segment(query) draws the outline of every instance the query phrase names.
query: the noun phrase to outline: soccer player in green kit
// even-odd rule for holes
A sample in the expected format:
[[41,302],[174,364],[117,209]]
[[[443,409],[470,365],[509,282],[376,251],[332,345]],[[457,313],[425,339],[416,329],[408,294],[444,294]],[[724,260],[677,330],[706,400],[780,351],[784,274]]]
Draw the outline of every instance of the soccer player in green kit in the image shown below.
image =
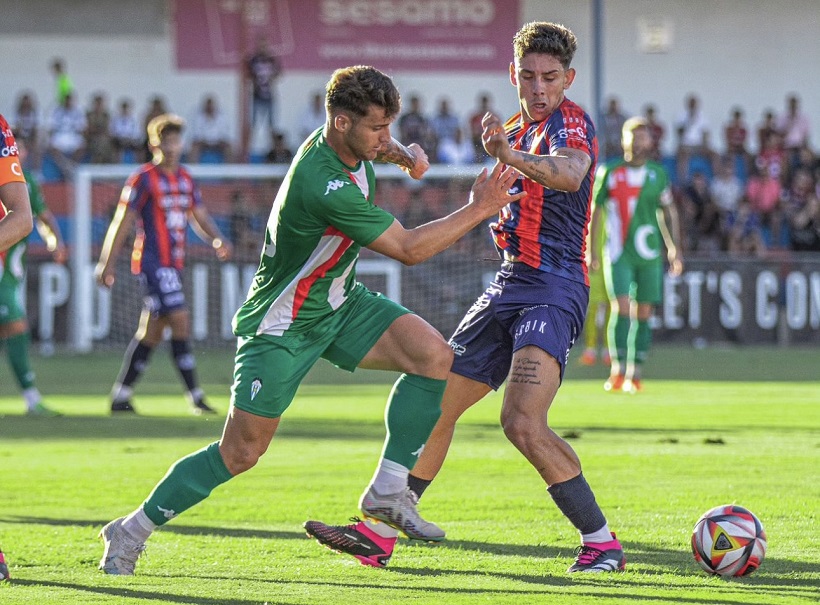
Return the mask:
[[[651,344],[651,328],[649,324],[655,305],[661,301],[663,271],[662,242],[666,246],[670,274],[681,275],[682,262],[679,252],[679,222],[669,185],[668,176],[660,164],[649,160],[653,144],[646,120],[639,118],[632,118],[626,121],[622,130],[623,157],[609,162],[600,167],[597,173],[593,192],[594,210],[591,222],[591,269],[602,267],[612,307],[608,329],[611,360],[611,373],[603,388],[608,391],[636,392],[641,389],[641,370]],[[637,306],[635,326],[632,321],[633,302]],[[601,250],[601,230],[604,231],[604,246]]]
[[390,126],[400,110],[400,96],[390,78],[372,67],[358,66],[336,70],[327,86],[326,102],[327,122],[302,144],[274,201],[265,236],[260,263],[248,297],[233,319],[238,342],[230,409],[221,440],[176,462],[143,504],[127,516],[112,521],[100,531],[105,548],[99,567],[109,574],[130,575],[151,531],[206,498],[214,488],[254,466],[269,444],[303,377],[320,357],[352,372],[356,367],[404,372],[389,395],[386,414],[387,437],[377,469],[359,504],[365,516],[385,522],[415,539],[440,540],[445,532],[418,516],[415,494],[407,486],[407,478],[440,414],[440,404],[453,355],[451,347],[431,325],[401,306],[369,290],[356,281],[355,266],[362,245],[406,264],[416,264],[447,248],[475,226],[526,194],[508,194],[519,173],[497,165],[488,175],[485,169],[475,181],[468,202],[450,215],[412,229],[405,229],[393,216],[373,204],[375,181],[372,161],[377,159],[401,165],[413,178],[421,178],[428,166],[426,154],[416,144],[405,148],[390,136]]
[[[24,238],[0,254],[0,349],[5,349],[10,367],[25,400],[27,414],[37,416],[60,416],[60,413],[46,406],[39,391],[35,385],[35,375],[31,368],[29,355],[30,335],[22,294],[25,282],[25,263],[27,242]],[[67,252],[56,219],[45,204],[38,184],[30,172],[23,170],[34,223],[45,242],[55,261],[62,264],[67,260]],[[19,162],[24,163],[28,150],[20,139],[17,143]]]

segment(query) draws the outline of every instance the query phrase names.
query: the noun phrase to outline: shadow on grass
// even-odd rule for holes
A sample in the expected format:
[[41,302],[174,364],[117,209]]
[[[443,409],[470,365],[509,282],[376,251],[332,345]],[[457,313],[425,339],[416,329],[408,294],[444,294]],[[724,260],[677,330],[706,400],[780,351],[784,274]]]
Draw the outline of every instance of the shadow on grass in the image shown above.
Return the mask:
[[[101,440],[198,438],[215,440],[221,435],[224,417],[133,416],[128,417],[88,416],[66,416],[58,418],[35,418],[19,415],[3,416],[0,425],[0,439],[9,441],[18,440],[63,440],[86,439]],[[286,439],[333,439],[343,441],[370,439],[382,442],[386,430],[382,418],[377,416],[370,420],[343,418],[304,418],[284,416],[276,436],[277,442]],[[698,434],[711,431],[708,427],[681,428],[677,427],[623,427],[580,426],[571,428],[580,434],[600,432],[636,435],[640,434],[660,436]],[[473,438],[482,433],[502,434],[498,423],[469,422],[460,426],[460,430]],[[735,425],[720,428],[720,434],[741,434],[750,430],[759,431],[761,427]],[[778,427],[779,431],[806,431],[806,426]]]
[[[23,586],[57,588],[115,597],[135,599],[135,600],[158,601],[169,603],[181,603],[193,605],[259,605],[259,599],[248,600],[244,599],[230,599],[171,594],[162,592],[116,587],[96,586],[65,582],[23,580],[15,579],[13,584]],[[279,601],[265,600],[271,605],[286,605],[286,601]]]
[[[572,548],[556,546],[483,542],[465,540],[449,540],[436,544],[402,540],[401,557],[412,558],[414,549],[446,549],[505,557],[517,557],[548,560],[565,557],[568,561],[574,556]],[[642,576],[672,575],[682,577],[702,574],[688,550],[661,548],[651,544],[623,540],[629,568],[637,565]],[[762,571],[748,577],[723,579],[728,583],[758,586],[777,586],[779,590],[814,593],[820,588],[820,580],[808,579],[795,580],[794,574],[820,574],[820,564],[768,557],[764,561]],[[281,540],[309,540],[303,530],[284,531],[244,528],[233,528],[168,524],[159,531],[166,534]],[[55,526],[78,526],[99,529],[111,519],[57,519],[38,517],[12,516],[0,518],[2,523]],[[397,566],[395,557],[389,571],[408,575],[431,576],[466,573],[476,575],[494,575],[493,572],[472,572],[433,568],[421,569]],[[525,576],[517,574],[496,573],[501,577],[539,584],[545,583],[544,576]],[[591,577],[577,573],[571,583],[568,577],[550,578],[549,583],[561,585],[583,581]],[[636,583],[627,580],[627,585]]]

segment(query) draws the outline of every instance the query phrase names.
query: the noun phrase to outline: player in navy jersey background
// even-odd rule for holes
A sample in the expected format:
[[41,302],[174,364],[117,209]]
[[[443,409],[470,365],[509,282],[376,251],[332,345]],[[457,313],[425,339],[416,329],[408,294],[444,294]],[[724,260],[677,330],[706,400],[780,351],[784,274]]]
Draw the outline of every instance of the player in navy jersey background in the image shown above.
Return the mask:
[[[582,328],[588,303],[588,278],[585,260],[585,243],[590,215],[591,194],[598,151],[594,125],[585,111],[564,96],[576,76],[570,65],[577,43],[573,33],[559,24],[535,22],[524,25],[514,37],[515,62],[510,65],[510,80],[518,92],[520,111],[505,123],[491,113],[484,115],[482,140],[487,154],[522,173],[510,193],[527,192],[525,197],[505,207],[491,228],[494,240],[503,258],[502,266],[482,296],[470,308],[450,340],[455,356],[442,403],[442,414],[409,477],[408,486],[420,497],[440,470],[453,437],[455,424],[463,412],[507,380],[501,416],[504,433],[540,474],[557,506],[581,533],[582,545],[569,571],[600,572],[624,569],[625,563],[622,547],[610,529],[581,470],[581,464],[573,449],[548,426],[547,415],[562,380],[568,354]],[[363,544],[377,544],[389,557],[395,543],[396,531],[366,521],[347,526],[331,526],[311,520],[305,528],[329,548],[357,556]]]
[[163,114],[151,120],[147,128],[154,159],[137,170],[125,184],[117,210],[107,233],[96,272],[98,284],[110,288],[115,280],[116,258],[136,224],[137,232],[131,259],[131,272],[138,275],[145,291],[145,302],[136,334],[127,348],[122,366],[111,393],[111,413],[135,412],[131,400],[133,386],[146,366],[152,351],[162,340],[166,327],[171,330],[171,352],[176,366],[185,385],[187,397],[194,413],[213,413],[198,385],[194,358],[189,344],[190,322],[182,284],[182,272],[184,268],[187,227],[189,223],[203,240],[211,244],[221,261],[231,257],[231,246],[220,233],[202,202],[199,190],[187,170],[181,164],[183,119],[171,114]]

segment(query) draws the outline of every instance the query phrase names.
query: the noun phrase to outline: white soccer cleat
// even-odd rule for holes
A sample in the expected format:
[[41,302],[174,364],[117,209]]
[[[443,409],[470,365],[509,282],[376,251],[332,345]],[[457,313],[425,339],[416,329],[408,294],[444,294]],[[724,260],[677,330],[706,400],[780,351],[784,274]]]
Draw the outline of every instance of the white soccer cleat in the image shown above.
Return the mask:
[[98,536],[104,542],[104,552],[98,567],[107,574],[114,575],[134,575],[135,567],[137,560],[146,549],[145,544],[136,540],[122,528],[123,517],[112,521],[102,528]]
[[435,524],[422,519],[417,510],[418,496],[408,487],[401,491],[393,494],[379,495],[371,486],[363,495],[360,502],[360,508],[365,517],[383,522],[403,532],[411,539],[436,542],[445,539],[445,531]]

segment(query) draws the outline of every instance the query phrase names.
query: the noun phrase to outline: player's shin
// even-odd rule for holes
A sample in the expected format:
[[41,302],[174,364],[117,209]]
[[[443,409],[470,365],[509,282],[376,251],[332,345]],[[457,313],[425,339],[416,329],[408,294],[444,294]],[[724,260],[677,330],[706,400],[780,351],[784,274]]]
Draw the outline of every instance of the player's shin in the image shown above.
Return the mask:
[[166,475],[156,486],[143,505],[143,509],[148,518],[156,525],[162,525],[206,498],[218,486],[233,478],[220,455],[218,441],[180,460],[171,467]]

